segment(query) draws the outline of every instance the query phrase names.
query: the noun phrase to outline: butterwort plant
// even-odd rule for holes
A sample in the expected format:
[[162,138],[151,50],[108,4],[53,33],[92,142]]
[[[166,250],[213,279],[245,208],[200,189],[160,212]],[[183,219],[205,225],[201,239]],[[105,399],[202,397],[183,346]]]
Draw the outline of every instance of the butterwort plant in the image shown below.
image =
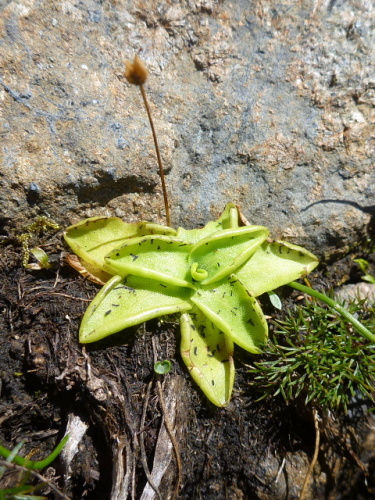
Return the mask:
[[69,227],[64,233],[65,241],[80,259],[80,266],[92,275],[99,276],[104,285],[87,309],[81,322],[79,337],[81,343],[90,343],[151,319],[168,315],[179,315],[181,338],[180,350],[182,358],[192,377],[211,402],[220,407],[227,405],[232,393],[235,372],[233,359],[234,343],[251,353],[260,353],[267,340],[269,327],[256,297],[306,275],[316,267],[318,259],[305,249],[287,242],[270,240],[267,227],[248,224],[234,203],[228,203],[219,219],[209,222],[201,229],[170,228],[170,215],[163,171],[155,132],[143,85],[147,78],[147,69],[137,56],[132,63],[127,63],[125,74],[129,82],[140,87],[153,132],[162,183],[166,212],[167,226],[147,222],[127,223],[116,217],[93,217]]
[[221,407],[229,402],[234,380],[233,343],[252,353],[259,353],[267,340],[267,324],[256,297],[309,273],[318,263],[317,258],[305,249],[286,242],[269,240],[267,228],[260,226],[240,226],[238,208],[229,202],[219,220],[209,222],[204,228],[189,230],[145,223],[127,223],[118,218],[91,218],[67,228],[64,239],[83,262],[112,276],[105,284],[85,312],[79,332],[80,343],[89,343],[154,318],[179,313],[181,329],[181,356],[193,378],[212,402]]

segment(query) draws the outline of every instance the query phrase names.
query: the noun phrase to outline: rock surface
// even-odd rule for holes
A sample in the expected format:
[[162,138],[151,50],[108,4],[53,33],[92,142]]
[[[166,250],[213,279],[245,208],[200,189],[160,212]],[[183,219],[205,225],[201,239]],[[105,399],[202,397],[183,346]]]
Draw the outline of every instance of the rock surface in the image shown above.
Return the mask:
[[64,226],[86,216],[115,214],[129,221],[144,219],[163,222],[163,206],[151,133],[139,92],[123,80],[123,61],[139,53],[151,71],[147,86],[167,175],[174,224],[189,227],[202,224],[219,215],[227,201],[237,202],[249,221],[271,227],[274,236],[288,237],[319,254],[352,245],[374,230],[375,199],[374,144],[375,99],[373,55],[374,41],[374,6],[372,0],[297,2],[290,0],[227,1],[197,0],[148,2],[128,0],[120,1],[7,1],[0,9],[0,67],[1,139],[0,196],[3,225],[13,225],[37,214],[49,214]]
[[339,300],[348,302],[352,300],[362,300],[366,299],[370,302],[375,302],[375,284],[360,282],[360,283],[345,285],[337,291],[336,296]]

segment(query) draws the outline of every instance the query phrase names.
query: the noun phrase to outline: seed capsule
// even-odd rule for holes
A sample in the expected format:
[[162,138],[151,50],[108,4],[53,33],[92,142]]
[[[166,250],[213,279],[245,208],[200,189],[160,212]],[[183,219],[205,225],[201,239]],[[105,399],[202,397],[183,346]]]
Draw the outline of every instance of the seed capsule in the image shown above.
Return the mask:
[[148,76],[148,72],[146,67],[142,60],[136,55],[133,62],[129,61],[125,61],[125,70],[124,75],[127,80],[130,84],[139,85],[143,85],[146,81]]

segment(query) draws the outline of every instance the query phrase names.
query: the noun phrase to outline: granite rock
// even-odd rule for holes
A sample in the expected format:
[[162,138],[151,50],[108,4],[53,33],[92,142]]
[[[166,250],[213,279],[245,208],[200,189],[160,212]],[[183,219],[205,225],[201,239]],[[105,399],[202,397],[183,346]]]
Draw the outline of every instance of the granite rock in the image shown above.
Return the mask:
[[129,221],[142,219],[164,222],[163,204],[151,134],[138,89],[129,85],[123,78],[123,61],[139,53],[151,71],[147,87],[166,170],[174,225],[198,226],[219,215],[228,200],[238,203],[248,220],[271,227],[273,234],[304,245],[319,255],[355,245],[358,241],[373,235],[375,214],[374,169],[375,78],[373,61],[375,8],[371,0],[348,1],[240,0],[123,1],[8,1],[0,7],[0,115],[1,147],[0,182],[1,223],[5,227],[23,223],[38,214],[48,214],[64,226],[92,215],[117,215]]

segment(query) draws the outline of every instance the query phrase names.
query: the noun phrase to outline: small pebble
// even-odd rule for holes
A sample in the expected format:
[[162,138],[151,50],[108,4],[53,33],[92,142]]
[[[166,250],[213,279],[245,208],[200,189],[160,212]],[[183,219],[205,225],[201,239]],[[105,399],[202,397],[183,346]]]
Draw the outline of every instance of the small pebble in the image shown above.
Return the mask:
[[35,182],[31,182],[29,187],[29,191],[35,193],[35,194],[39,194],[41,190],[40,186],[36,183]]

